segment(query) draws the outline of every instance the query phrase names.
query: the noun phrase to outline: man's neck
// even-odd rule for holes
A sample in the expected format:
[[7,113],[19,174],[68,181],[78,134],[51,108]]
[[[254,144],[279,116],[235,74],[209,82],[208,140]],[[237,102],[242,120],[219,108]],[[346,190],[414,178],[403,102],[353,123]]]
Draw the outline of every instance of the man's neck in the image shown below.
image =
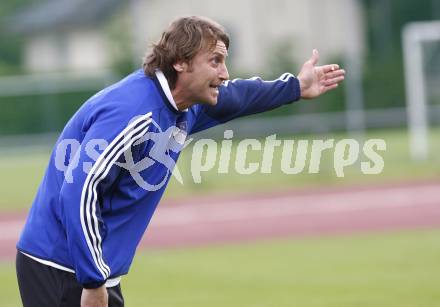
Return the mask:
[[156,76],[159,81],[160,84],[171,105],[178,111],[187,111],[187,108],[191,106],[192,104],[187,103],[188,99],[184,99],[182,91],[176,90],[177,89],[172,90],[170,89],[168,81],[162,71],[158,70],[156,70]]
[[171,90],[172,95],[178,109],[180,111],[187,109],[193,105],[194,103],[190,101],[187,96],[180,88],[176,86],[173,90]]

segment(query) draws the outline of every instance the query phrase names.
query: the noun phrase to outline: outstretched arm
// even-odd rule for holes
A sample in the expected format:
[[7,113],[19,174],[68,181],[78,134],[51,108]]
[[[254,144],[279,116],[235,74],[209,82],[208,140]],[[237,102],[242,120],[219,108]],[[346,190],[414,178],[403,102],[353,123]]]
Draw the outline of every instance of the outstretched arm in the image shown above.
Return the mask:
[[235,79],[231,81],[226,81],[224,85],[220,86],[218,101],[216,106],[204,105],[198,105],[198,117],[196,123],[192,128],[191,133],[195,133],[226,122],[236,118],[271,110],[286,104],[296,101],[300,99],[300,87],[299,80],[291,74],[285,73],[275,80],[269,81],[265,81],[258,77],[247,79]]
[[198,115],[197,121],[190,133],[195,133],[226,122],[236,118],[267,111],[300,99],[300,98],[309,99],[317,97],[324,93],[337,87],[339,82],[344,79],[345,71],[339,68],[338,64],[333,64],[321,66],[317,66],[319,55],[317,50],[313,50],[313,54],[311,58],[304,63],[297,78],[288,73],[284,74],[278,79],[271,81],[265,81],[259,78],[253,78],[244,80],[238,79],[227,81],[220,89],[217,106],[203,105],[198,105]]
[[339,83],[344,80],[345,75],[345,71],[336,64],[332,64],[320,66],[317,66],[319,55],[318,51],[314,48],[311,58],[304,63],[297,77],[300,83],[301,94],[301,98],[308,99],[315,98],[330,90],[337,88]]

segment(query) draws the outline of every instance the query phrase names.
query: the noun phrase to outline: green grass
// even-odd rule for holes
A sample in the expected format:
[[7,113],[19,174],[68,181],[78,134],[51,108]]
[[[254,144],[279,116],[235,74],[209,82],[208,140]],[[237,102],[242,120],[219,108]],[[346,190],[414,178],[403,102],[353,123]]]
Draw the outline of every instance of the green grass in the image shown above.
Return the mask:
[[0,156],[0,169],[2,170],[0,174],[0,196],[0,210],[7,210],[12,211],[29,207],[44,173],[45,168],[47,164],[50,153],[48,150],[43,150],[39,149],[38,151],[21,153],[7,153]]
[[[218,174],[218,158],[214,167],[209,171],[201,173],[202,182],[198,184],[193,182],[191,170],[191,158],[193,151],[193,146],[184,150],[178,164],[183,177],[184,185],[172,178],[165,197],[175,198],[210,193],[214,192],[221,195],[225,193],[261,191],[275,189],[293,189],[297,188],[336,185],[365,184],[398,181],[440,179],[440,157],[437,153],[440,149],[440,128],[431,129],[430,142],[430,156],[427,161],[415,162],[410,159],[406,131],[399,130],[377,131],[369,132],[366,138],[381,138],[385,140],[387,145],[387,150],[379,154],[383,156],[385,168],[380,175],[366,175],[361,172],[359,163],[345,169],[345,178],[337,177],[333,165],[333,156],[334,150],[328,150],[323,153],[319,174],[311,174],[307,173],[308,163],[306,163],[306,170],[296,175],[287,175],[282,172],[280,167],[281,155],[281,149],[277,148],[274,153],[271,173],[265,174],[258,172],[248,175],[242,175],[237,172],[232,162],[229,174]],[[4,153],[0,154],[0,211],[9,211],[29,207],[48,161],[49,150],[40,150],[32,152],[24,152]],[[247,162],[262,162],[262,152],[249,151]],[[334,138],[337,140],[343,138],[344,134],[330,134],[323,136],[316,136],[307,138],[326,139]],[[236,146],[238,142],[235,142],[232,152],[232,160],[235,161]],[[283,138],[299,140],[306,137],[297,136],[287,137]],[[366,157],[360,154],[359,162],[367,161]]]
[[137,258],[131,272],[123,282],[128,306],[241,306],[303,306],[339,306],[402,306],[437,306],[440,299],[440,266],[438,262],[440,255],[440,231],[418,231],[397,234],[376,235],[356,235],[348,237],[290,241],[278,241],[238,246],[216,247],[189,250],[158,252],[143,254]]
[[[421,230],[409,232],[378,234],[368,234],[297,240],[281,240],[247,244],[161,251],[150,251],[139,253],[129,274],[123,278],[122,284],[127,306],[184,307],[211,306],[264,307],[268,306],[333,307],[369,306],[380,307],[432,307],[437,306],[440,299],[440,230]],[[0,278],[2,282],[0,289],[0,303],[2,307],[19,306],[19,298],[12,265],[3,263],[0,267]]]

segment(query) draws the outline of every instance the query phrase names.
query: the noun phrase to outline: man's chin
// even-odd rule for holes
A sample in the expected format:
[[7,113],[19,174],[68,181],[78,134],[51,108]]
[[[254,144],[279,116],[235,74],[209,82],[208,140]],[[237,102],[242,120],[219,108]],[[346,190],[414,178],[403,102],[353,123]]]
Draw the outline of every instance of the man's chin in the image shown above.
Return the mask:
[[213,106],[217,105],[218,100],[217,97],[213,98],[215,97],[211,97],[208,99],[204,99],[203,104],[207,104],[208,105]]

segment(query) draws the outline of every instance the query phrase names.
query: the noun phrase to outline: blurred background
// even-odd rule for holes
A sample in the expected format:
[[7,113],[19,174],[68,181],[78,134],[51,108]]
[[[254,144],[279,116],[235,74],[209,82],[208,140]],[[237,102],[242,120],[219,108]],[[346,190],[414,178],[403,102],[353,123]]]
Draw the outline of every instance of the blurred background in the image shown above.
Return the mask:
[[[376,175],[363,175],[359,164],[367,159],[361,155],[356,163],[346,169],[344,177],[336,177],[333,150],[324,151],[318,173],[302,172],[294,176],[283,173],[280,166],[281,148],[275,148],[271,172],[258,171],[250,175],[240,175],[232,166],[228,174],[218,174],[216,167],[202,174],[202,183],[194,183],[190,171],[192,146],[184,150],[179,165],[185,184],[172,180],[156,218],[130,273],[122,282],[128,306],[225,306],[437,306],[440,299],[440,157],[440,0],[274,0],[173,1],[139,0],[124,1],[108,0],[9,0],[0,3],[0,223],[1,236],[0,275],[5,284],[0,297],[1,306],[20,306],[13,266],[14,244],[44,171],[55,139],[69,118],[94,93],[142,66],[142,57],[174,18],[186,15],[205,15],[224,25],[231,37],[228,64],[231,78],[259,76],[272,80],[285,72],[297,73],[314,48],[320,50],[320,64],[338,63],[348,72],[342,87],[313,101],[301,101],[264,114],[241,119],[194,136],[222,141],[224,130],[234,131],[232,156],[241,138],[263,139],[275,133],[279,139],[299,140],[356,138],[360,143],[372,138],[386,140],[387,150],[380,153],[384,160],[384,171]],[[262,161],[262,152],[254,151],[248,154],[248,161]],[[175,219],[189,213],[190,219]]]

